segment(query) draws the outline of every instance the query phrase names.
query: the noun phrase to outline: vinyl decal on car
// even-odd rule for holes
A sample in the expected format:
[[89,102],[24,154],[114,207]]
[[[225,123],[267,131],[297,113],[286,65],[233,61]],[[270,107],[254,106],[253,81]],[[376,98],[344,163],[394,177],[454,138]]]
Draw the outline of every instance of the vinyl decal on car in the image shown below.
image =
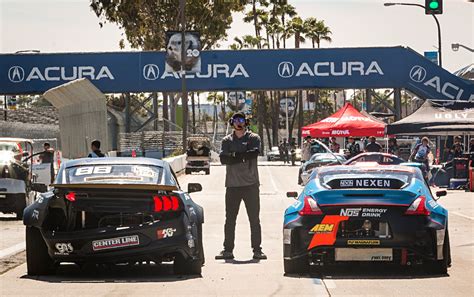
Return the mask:
[[134,246],[139,245],[139,239],[138,235],[130,235],[132,236],[127,236],[108,239],[98,240],[92,242],[92,247],[94,251],[98,251],[102,250],[118,248],[123,247]]
[[340,222],[348,220],[349,218],[348,216],[330,215],[326,215],[321,222],[322,223],[317,224],[312,228],[310,232],[314,232],[312,239],[308,247],[308,250],[318,246],[331,245],[335,244],[338,228]]

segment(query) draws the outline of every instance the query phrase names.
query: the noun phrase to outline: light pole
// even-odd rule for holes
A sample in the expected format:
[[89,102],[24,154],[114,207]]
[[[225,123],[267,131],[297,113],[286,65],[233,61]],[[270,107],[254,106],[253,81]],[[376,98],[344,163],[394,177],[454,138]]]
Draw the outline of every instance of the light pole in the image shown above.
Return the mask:
[[455,43],[451,44],[451,46],[453,51],[458,51],[460,47],[461,47],[471,52],[474,52],[474,49],[471,48],[461,44],[457,43]]
[[186,0],[180,0],[181,22],[181,72],[182,102],[183,132],[182,136],[183,154],[187,148],[187,137],[188,115],[188,105],[187,107],[188,102],[186,84],[186,80],[185,57],[186,59],[185,39],[186,21],[185,14]]
[[[437,25],[438,35],[438,46],[439,62],[439,66],[442,67],[442,56],[441,37],[441,33],[440,24],[436,15],[432,14],[432,15],[435,20]],[[384,3],[384,6],[394,6],[398,5],[403,6],[415,6],[420,7],[424,9],[426,8],[425,6],[420,4],[406,3]]]

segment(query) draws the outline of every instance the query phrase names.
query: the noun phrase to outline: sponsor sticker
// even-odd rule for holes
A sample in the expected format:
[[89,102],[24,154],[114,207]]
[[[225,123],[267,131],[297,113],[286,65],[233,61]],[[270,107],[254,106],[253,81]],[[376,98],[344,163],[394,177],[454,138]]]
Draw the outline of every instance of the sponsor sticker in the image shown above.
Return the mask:
[[176,231],[176,229],[174,228],[167,228],[165,229],[158,229],[157,232],[157,238],[160,239],[172,237]]
[[380,245],[380,240],[348,240],[347,243],[349,245]]
[[341,209],[340,214],[341,216],[358,217],[367,217],[380,218],[382,214],[386,214],[387,210],[386,208],[344,208],[346,209]]
[[71,243],[57,243],[56,242],[55,247],[57,251],[56,253],[55,251],[55,255],[68,255],[74,251],[74,249]]
[[133,246],[139,245],[139,239],[138,235],[130,235],[132,236],[127,236],[108,239],[97,240],[92,242],[92,247],[94,251],[97,251],[117,248]]
[[5,199],[6,198],[6,194],[0,194],[0,199]]
[[329,233],[333,232],[334,228],[334,224],[316,224],[310,231],[310,232],[315,233]]

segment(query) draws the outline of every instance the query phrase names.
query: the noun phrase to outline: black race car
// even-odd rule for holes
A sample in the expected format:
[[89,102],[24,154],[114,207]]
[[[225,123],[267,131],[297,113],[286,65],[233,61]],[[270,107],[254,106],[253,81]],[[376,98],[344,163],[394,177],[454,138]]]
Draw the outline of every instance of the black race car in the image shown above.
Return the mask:
[[200,184],[188,184],[188,193],[181,190],[175,175],[167,162],[148,158],[89,158],[69,161],[61,165],[52,190],[41,194],[35,203],[25,209],[23,221],[26,226],[27,275],[43,275],[55,273],[56,265],[62,262],[73,262],[82,265],[89,263],[119,264],[124,263],[132,264],[145,261],[157,262],[174,261],[175,274],[200,274],[204,259],[202,238],[203,208],[192,201],[188,194],[202,189]]

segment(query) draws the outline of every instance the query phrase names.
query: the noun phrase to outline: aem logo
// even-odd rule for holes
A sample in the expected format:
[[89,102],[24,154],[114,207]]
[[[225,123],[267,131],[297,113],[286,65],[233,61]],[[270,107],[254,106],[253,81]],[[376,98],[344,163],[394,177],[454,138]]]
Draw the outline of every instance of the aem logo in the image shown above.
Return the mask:
[[147,80],[155,80],[159,78],[160,71],[158,66],[155,64],[146,64],[143,68],[143,77]]
[[426,69],[418,65],[417,65],[413,67],[412,68],[410,71],[410,79],[416,82],[423,82],[426,76]]
[[8,77],[10,81],[14,83],[18,83],[23,81],[25,76],[25,73],[23,68],[19,66],[14,66],[10,68],[8,72]]
[[284,61],[286,62],[281,62],[278,66],[278,73],[280,77],[284,78],[288,78],[293,76],[294,74],[294,65],[290,62]]

